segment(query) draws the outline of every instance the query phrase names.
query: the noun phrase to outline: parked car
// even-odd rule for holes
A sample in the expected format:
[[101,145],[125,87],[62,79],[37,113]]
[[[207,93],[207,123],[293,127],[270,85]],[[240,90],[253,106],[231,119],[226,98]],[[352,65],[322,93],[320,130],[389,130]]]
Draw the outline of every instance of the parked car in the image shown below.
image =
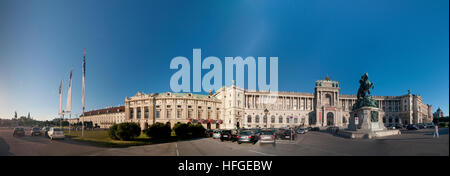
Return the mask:
[[38,127],[33,127],[31,130],[31,136],[40,136],[41,134],[40,128]]
[[286,139],[290,140],[292,136],[293,141],[295,139],[295,135],[294,131],[290,130],[285,130],[281,135],[281,139]]
[[404,128],[403,125],[399,124],[395,124],[394,127],[395,125],[395,129],[403,129]]
[[214,130],[210,129],[209,129],[205,131],[206,135],[205,133],[206,137],[212,137],[214,133]]
[[41,133],[43,133],[45,137],[48,137],[48,132],[50,129],[50,127],[46,126],[48,127],[44,127],[41,129]]
[[15,128],[14,129],[13,136],[25,136],[25,131],[24,127],[20,126]]
[[219,139],[221,135],[221,131],[219,130],[215,130],[213,134],[213,139]]
[[261,129],[257,128],[253,128],[255,129],[251,129],[253,133],[257,136],[259,136],[261,131]]
[[220,139],[223,143],[224,140],[231,141],[232,139],[232,131],[230,130],[223,130],[221,134]]
[[239,137],[239,130],[238,130],[234,129],[236,130],[231,130],[231,137],[232,135],[231,140],[233,142],[238,141]]
[[275,145],[276,141],[276,137],[274,131],[270,130],[261,130],[260,137],[259,135],[260,144],[263,143],[271,143]]
[[410,125],[406,128],[409,130],[419,130],[419,128],[415,125]]
[[318,127],[314,127],[310,129],[312,130],[310,131],[320,131],[320,128]]
[[396,129],[395,125],[391,124],[389,125],[385,128],[390,129],[392,129],[390,130]]
[[419,129],[423,129],[426,128],[423,124],[419,124],[417,125]]
[[258,139],[257,135],[250,130],[242,130],[244,131],[240,131],[239,134],[238,144],[245,143],[251,143],[255,144],[258,140]]
[[426,128],[434,128],[434,124],[432,123],[427,123],[426,126]]
[[59,128],[52,127],[48,132],[48,136],[51,140],[56,139],[64,139],[65,137],[63,130]]
[[283,133],[284,133],[284,131],[288,130],[283,128],[279,128],[275,130],[275,135],[276,139],[280,139],[281,138]]
[[295,132],[298,134],[305,134],[307,131],[308,130],[304,128],[300,128]]

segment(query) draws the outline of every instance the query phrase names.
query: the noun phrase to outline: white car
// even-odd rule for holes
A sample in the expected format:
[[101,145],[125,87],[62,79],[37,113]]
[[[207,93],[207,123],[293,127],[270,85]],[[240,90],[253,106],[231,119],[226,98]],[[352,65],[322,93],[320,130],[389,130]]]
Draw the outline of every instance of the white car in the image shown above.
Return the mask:
[[48,136],[51,140],[56,139],[64,139],[65,137],[63,130],[59,129],[61,128],[56,128],[52,127],[48,132]]
[[219,130],[215,130],[213,134],[213,139],[219,139],[221,135],[221,131]]

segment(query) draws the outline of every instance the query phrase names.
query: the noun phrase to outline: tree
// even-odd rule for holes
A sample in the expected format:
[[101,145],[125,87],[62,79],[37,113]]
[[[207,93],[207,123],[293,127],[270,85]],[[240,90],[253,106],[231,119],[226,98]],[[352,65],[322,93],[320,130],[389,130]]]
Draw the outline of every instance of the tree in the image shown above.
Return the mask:
[[17,117],[17,112],[15,110],[15,113],[14,118],[17,119],[18,115]]
[[144,131],[147,135],[148,136],[152,138],[161,139],[170,137],[171,133],[171,130],[170,125],[157,122],[149,127],[149,128]]
[[[125,140],[125,141],[134,139],[134,138],[139,136],[141,133],[141,129],[139,125],[135,123],[131,122],[124,122],[126,123],[121,123],[117,126],[116,137],[120,139],[121,140]],[[92,125],[92,122],[91,123]]]

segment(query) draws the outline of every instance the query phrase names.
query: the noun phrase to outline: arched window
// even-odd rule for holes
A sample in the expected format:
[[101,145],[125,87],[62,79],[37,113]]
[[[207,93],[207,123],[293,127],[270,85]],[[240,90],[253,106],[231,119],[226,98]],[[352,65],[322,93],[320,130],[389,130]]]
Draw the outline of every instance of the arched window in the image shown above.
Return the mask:
[[255,119],[255,123],[259,123],[259,115],[256,115]]
[[271,123],[275,123],[275,116],[271,116]]
[[283,123],[283,117],[281,116],[279,116],[279,123]]
[[247,118],[247,122],[250,123],[252,122],[252,117],[249,115]]

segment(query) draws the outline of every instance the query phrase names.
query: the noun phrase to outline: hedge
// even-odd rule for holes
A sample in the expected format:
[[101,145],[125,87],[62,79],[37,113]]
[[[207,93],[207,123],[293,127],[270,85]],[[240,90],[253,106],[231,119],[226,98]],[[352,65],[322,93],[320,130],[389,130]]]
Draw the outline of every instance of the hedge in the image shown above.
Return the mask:
[[141,134],[141,129],[139,125],[135,123],[131,122],[124,122],[126,123],[122,123],[115,125],[111,126],[109,130],[109,135],[111,139],[117,139],[125,141],[133,139]]
[[170,137],[172,131],[169,125],[157,122],[158,123],[156,123],[152,125],[147,129],[144,132],[146,135],[152,138],[160,139],[162,138],[166,138]]

